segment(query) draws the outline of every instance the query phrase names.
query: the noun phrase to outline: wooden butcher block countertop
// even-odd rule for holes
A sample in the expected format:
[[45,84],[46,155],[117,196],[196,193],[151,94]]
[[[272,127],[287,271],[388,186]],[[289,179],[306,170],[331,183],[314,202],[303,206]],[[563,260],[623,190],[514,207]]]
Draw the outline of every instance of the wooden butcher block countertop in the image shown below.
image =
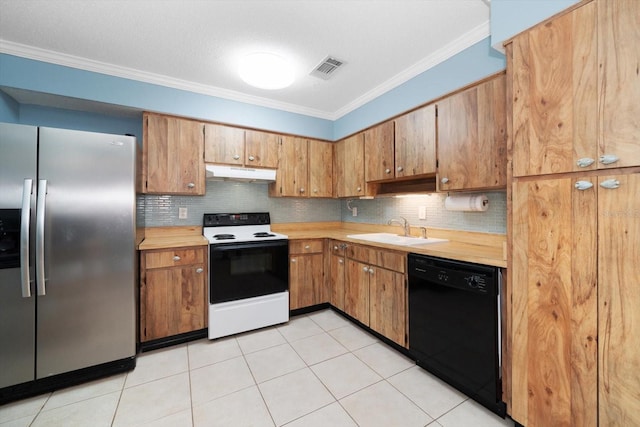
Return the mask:
[[204,238],[201,226],[188,226],[186,227],[152,227],[143,229],[144,239],[138,246],[138,250],[166,249],[179,247],[208,246],[208,240]]

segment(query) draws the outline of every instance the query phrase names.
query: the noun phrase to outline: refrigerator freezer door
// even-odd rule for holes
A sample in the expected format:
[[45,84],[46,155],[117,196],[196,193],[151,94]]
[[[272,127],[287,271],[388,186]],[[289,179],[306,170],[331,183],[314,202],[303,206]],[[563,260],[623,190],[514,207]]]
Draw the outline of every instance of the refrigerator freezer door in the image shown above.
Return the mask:
[[47,180],[47,191],[44,197],[45,211],[43,235],[44,247],[44,274],[46,282],[46,294],[38,297],[36,378],[45,378],[49,376],[134,356],[135,352],[135,188],[135,138],[47,128],[40,128],[39,151],[39,180]]
[[[32,297],[24,298],[21,283],[21,268],[10,268],[0,269],[0,367],[0,388],[34,380],[35,352],[35,299],[32,280],[30,284]],[[24,184],[25,179],[30,179],[35,183],[36,175],[37,127],[0,123],[0,209],[22,209]],[[32,211],[35,206],[35,196],[33,192],[26,207]],[[33,224],[28,224],[25,231],[30,232],[30,242],[32,242]],[[29,277],[33,278],[33,261],[26,266],[30,271]],[[34,215],[30,215],[31,223]]]

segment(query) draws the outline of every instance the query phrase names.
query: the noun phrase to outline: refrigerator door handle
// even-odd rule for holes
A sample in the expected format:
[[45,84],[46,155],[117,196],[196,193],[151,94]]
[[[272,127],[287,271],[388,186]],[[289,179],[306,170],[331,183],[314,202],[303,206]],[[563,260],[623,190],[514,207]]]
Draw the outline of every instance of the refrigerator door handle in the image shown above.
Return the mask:
[[33,183],[33,179],[25,179],[23,187],[22,207],[21,212],[20,253],[21,279],[21,287],[23,299],[31,297],[29,266],[30,236],[30,206]]
[[35,250],[36,269],[37,294],[43,297],[46,293],[45,282],[44,244],[45,203],[47,190],[47,180],[39,180],[36,213],[36,252]]

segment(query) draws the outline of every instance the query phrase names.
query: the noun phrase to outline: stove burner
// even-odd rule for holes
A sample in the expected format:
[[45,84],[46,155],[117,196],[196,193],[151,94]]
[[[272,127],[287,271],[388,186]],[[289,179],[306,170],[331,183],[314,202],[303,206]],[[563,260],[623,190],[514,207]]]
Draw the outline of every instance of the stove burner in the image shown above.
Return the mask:
[[226,240],[235,239],[235,236],[232,234],[217,234],[213,236],[216,240]]
[[265,237],[273,237],[276,235],[266,232],[258,232],[253,234],[255,238],[256,237],[258,238]]

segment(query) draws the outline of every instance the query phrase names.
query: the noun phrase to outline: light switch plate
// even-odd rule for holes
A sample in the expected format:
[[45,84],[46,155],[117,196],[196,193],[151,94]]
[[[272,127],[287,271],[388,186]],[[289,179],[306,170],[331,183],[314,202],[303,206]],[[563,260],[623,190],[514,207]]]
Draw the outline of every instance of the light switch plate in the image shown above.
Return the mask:
[[419,219],[421,220],[425,220],[426,218],[426,206],[419,206],[418,215]]

